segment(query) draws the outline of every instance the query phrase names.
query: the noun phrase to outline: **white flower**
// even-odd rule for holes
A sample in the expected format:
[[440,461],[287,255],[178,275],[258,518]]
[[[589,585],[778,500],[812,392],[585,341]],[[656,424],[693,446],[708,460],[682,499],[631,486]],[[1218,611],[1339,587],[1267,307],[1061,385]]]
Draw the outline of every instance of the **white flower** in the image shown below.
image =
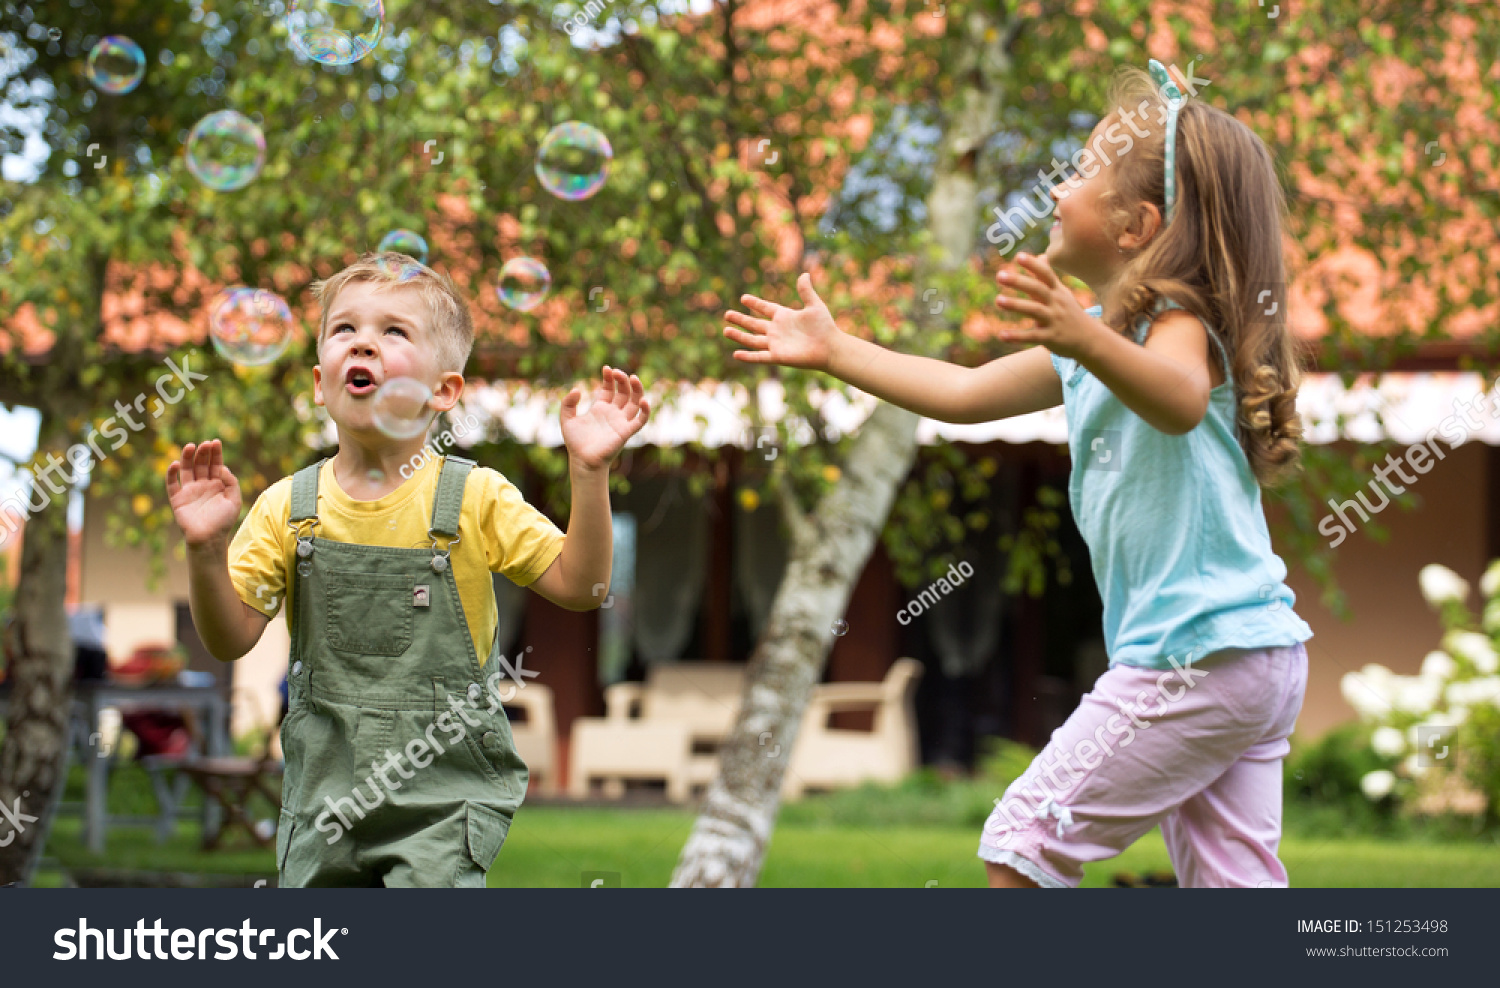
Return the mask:
[[1366,774],[1360,781],[1361,790],[1368,799],[1375,801],[1388,796],[1393,790],[1396,780],[1396,776],[1388,770],[1377,770]]
[[1435,650],[1428,653],[1422,662],[1420,674],[1424,677],[1442,680],[1450,679],[1459,669],[1451,656],[1440,650]]
[[1490,703],[1500,704],[1500,677],[1491,676],[1449,684],[1443,693],[1450,706],[1472,706],[1477,704]]
[[1394,677],[1392,685],[1392,704],[1399,711],[1420,716],[1428,714],[1443,696],[1443,685],[1441,681],[1420,676],[1418,677]]
[[1400,755],[1406,751],[1405,739],[1399,729],[1388,726],[1382,726],[1373,732],[1371,740],[1371,747],[1379,756],[1392,758]]
[[1469,594],[1469,584],[1451,569],[1437,564],[1428,564],[1419,571],[1419,583],[1422,594],[1430,606],[1436,608],[1449,601],[1463,602]]
[[1481,673],[1492,674],[1500,669],[1500,658],[1488,636],[1477,632],[1453,631],[1444,636],[1443,645],[1447,651],[1458,654],[1473,664]]
[[1423,764],[1417,753],[1412,753],[1407,756],[1400,765],[1400,769],[1403,774],[1414,778],[1428,771],[1429,766]]
[[1500,558],[1491,561],[1480,581],[1480,589],[1485,598],[1494,598],[1500,591]]
[[1341,678],[1340,687],[1343,698],[1363,719],[1376,719],[1383,717],[1390,711],[1392,698],[1391,681],[1394,677],[1390,670],[1377,664],[1368,664],[1356,673],[1347,673]]
[[1492,600],[1485,607],[1482,618],[1482,626],[1485,631],[1492,634],[1500,632],[1500,600]]
[[1425,718],[1423,722],[1410,727],[1407,732],[1407,737],[1410,747],[1414,749],[1421,749],[1425,741],[1419,735],[1419,730],[1426,728],[1458,727],[1468,712],[1456,713],[1451,710],[1433,712]]

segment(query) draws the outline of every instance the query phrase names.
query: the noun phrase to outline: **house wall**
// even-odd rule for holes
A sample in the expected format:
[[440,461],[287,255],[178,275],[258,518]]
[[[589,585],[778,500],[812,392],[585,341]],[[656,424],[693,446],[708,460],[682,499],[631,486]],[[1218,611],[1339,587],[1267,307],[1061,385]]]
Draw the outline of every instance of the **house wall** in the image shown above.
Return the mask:
[[[1330,552],[1335,580],[1346,595],[1352,619],[1341,620],[1320,603],[1317,586],[1302,567],[1294,567],[1287,581],[1297,595],[1296,611],[1313,629],[1315,637],[1308,642],[1309,684],[1296,735],[1309,740],[1355,715],[1342,698],[1339,687],[1341,676],[1374,661],[1404,675],[1416,674],[1425,655],[1439,646],[1442,624],[1420,595],[1417,572],[1430,562],[1446,565],[1476,586],[1486,561],[1491,449],[1481,443],[1469,443],[1452,450],[1410,489],[1422,502],[1410,513],[1392,505],[1375,517],[1391,537],[1380,545],[1359,531]],[[1334,447],[1353,456],[1354,446],[1339,442]],[[1272,507],[1273,531],[1277,515]]]

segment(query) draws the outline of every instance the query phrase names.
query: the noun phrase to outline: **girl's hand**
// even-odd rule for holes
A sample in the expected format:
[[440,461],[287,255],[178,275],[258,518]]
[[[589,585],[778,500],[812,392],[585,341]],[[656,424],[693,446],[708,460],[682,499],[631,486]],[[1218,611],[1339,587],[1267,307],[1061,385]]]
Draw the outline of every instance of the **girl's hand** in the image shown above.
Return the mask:
[[166,475],[166,487],[174,517],[189,546],[202,545],[227,536],[237,520],[242,502],[239,486],[231,471],[223,464],[222,443],[216,439],[197,445],[189,443],[182,450],[181,458],[169,465]]
[[1100,331],[1100,324],[1087,313],[1053,271],[1045,258],[1023,253],[1015,258],[1023,271],[1001,270],[996,279],[1003,288],[1010,288],[1031,297],[1022,299],[1001,294],[995,300],[1002,309],[1033,317],[1037,325],[1033,328],[1006,327],[1000,331],[1000,338],[1007,341],[1041,344],[1059,356],[1081,361]]
[[735,311],[727,311],[724,319],[742,329],[724,328],[723,335],[749,349],[733,351],[734,358],[743,362],[767,364],[826,371],[836,342],[841,334],[828,309],[813,288],[810,274],[802,273],[796,283],[804,306],[800,309],[788,308],[748,294],[742,295],[741,302],[761,319]]
[[582,387],[576,387],[563,399],[560,416],[562,434],[571,458],[579,465],[591,469],[607,468],[629,439],[642,428],[649,418],[649,406],[639,377],[604,366],[600,384],[593,393],[591,406],[587,414],[579,415],[577,411],[583,395]]

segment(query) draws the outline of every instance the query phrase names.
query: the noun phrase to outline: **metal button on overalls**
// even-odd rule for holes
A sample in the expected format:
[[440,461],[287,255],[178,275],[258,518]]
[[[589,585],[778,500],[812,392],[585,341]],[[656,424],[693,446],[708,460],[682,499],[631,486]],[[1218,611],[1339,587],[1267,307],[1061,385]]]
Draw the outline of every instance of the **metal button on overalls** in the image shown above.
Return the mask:
[[[293,676],[289,681],[289,711],[281,729],[286,768],[277,852],[280,886],[482,886],[526,791],[528,771],[516,751],[508,722],[499,703],[482,703],[481,670],[451,567],[432,567],[460,542],[458,527],[465,481],[473,463],[450,455],[443,461],[431,520],[432,544],[416,548],[393,548],[336,542],[316,537],[318,463],[294,474],[290,524],[299,531],[299,574],[293,581]],[[490,642],[489,663],[498,659],[498,642]]]

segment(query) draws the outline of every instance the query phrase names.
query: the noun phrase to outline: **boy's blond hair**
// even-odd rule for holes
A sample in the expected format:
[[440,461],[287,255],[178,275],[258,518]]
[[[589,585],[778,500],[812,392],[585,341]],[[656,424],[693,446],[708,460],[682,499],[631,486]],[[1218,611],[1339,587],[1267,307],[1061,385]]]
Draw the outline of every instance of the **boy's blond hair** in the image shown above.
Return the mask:
[[473,346],[474,334],[472,318],[467,301],[448,277],[433,270],[401,252],[369,253],[331,277],[314,283],[313,290],[322,311],[317,343],[319,352],[326,337],[329,313],[339,292],[351,283],[370,282],[377,285],[377,291],[392,288],[410,288],[419,292],[428,312],[439,370],[462,373]]

